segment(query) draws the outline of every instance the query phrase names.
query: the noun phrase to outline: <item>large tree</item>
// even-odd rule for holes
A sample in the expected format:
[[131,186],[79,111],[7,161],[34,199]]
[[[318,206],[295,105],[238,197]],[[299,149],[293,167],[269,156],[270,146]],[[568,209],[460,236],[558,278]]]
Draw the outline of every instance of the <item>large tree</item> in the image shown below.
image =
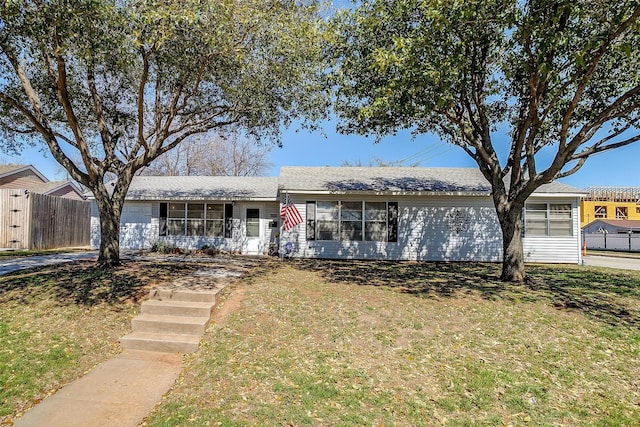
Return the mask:
[[148,167],[141,171],[141,175],[169,176],[173,175],[186,176],[257,176],[266,174],[270,165],[268,161],[268,156],[272,146],[264,144],[258,144],[254,140],[235,134],[229,134],[221,135],[217,134],[199,137],[188,140],[158,158]]
[[[104,266],[119,265],[119,223],[125,196],[135,173],[185,140],[213,129],[237,128],[254,137],[277,142],[282,127],[303,117],[313,119],[324,110],[326,102],[320,90],[322,56],[319,11],[315,1],[215,0],[36,0],[8,0],[0,3],[0,123],[5,148],[19,149],[25,144],[44,143],[55,159],[69,172],[70,176],[93,193],[100,215],[101,240],[98,263]],[[117,178],[114,187],[106,183],[113,175]]]
[[342,131],[385,135],[406,127],[419,134],[431,132],[460,147],[475,161],[492,188],[492,196],[503,237],[503,281],[522,281],[525,277],[522,243],[522,214],[526,199],[542,185],[577,172],[589,156],[633,143],[639,139],[640,79],[640,1],[529,0],[525,1],[499,0],[476,1],[462,0],[365,0],[357,7],[338,17],[333,50],[340,62],[333,75],[338,89],[338,110],[343,119]]

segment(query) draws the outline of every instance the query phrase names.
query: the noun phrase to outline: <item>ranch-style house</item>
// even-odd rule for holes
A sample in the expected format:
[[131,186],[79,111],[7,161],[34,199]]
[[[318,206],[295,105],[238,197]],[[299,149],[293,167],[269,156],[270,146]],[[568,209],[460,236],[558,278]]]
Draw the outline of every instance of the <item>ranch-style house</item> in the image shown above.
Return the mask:
[[[294,257],[323,258],[454,261],[501,261],[502,245],[501,232],[491,197],[491,188],[479,171],[472,168],[356,167],[282,167],[278,177],[238,177],[200,176],[176,177],[138,176],[134,178],[127,196],[121,220],[121,249],[149,249],[156,241],[186,249],[197,249],[207,245],[224,251],[258,255],[267,254],[270,248],[279,247],[279,253]],[[528,200],[523,215],[523,245],[526,262],[581,263],[581,243],[579,205],[582,190],[557,182],[541,186]],[[92,205],[92,247],[99,247],[99,221],[96,206]]]

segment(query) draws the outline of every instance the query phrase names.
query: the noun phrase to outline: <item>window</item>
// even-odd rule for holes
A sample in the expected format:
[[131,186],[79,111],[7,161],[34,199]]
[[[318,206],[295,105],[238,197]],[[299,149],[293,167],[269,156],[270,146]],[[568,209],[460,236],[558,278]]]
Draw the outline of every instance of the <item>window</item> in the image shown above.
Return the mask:
[[159,228],[159,235],[164,236],[196,236],[219,237],[231,237],[231,226],[232,204],[182,203],[160,203]]
[[572,208],[570,204],[549,204],[549,230],[548,235],[553,236],[573,236]]
[[385,202],[365,202],[365,241],[385,241],[387,238],[387,207]]
[[627,219],[628,217],[628,208],[626,207],[622,207],[616,206],[616,219]]
[[527,204],[525,214],[525,236],[573,236],[572,208],[571,204],[557,204],[534,203]]
[[186,223],[185,219],[185,215],[186,211],[184,203],[170,203],[168,211],[168,235],[173,236],[180,236],[186,234],[185,229]]
[[205,214],[204,203],[193,204],[191,203],[187,205],[187,235],[192,236],[204,236]]
[[340,206],[340,240],[355,240],[359,241],[362,240],[362,202],[342,202]]
[[319,240],[339,240],[339,202],[328,202],[318,201],[316,205],[316,238]]
[[224,233],[224,206],[215,204],[207,204],[206,215],[206,236],[211,237],[223,237]]
[[316,224],[316,202],[312,201],[307,201],[306,206],[306,238],[308,241],[312,241],[316,239],[316,234],[315,230]]
[[329,202],[323,201],[313,202],[307,202],[307,240],[332,240],[355,241],[388,241],[393,242],[397,241],[397,203],[393,202],[334,201]]
[[255,237],[260,237],[260,210],[256,208],[246,208],[246,237],[250,238]]
[[606,219],[607,217],[607,207],[605,206],[595,206],[594,211],[594,216],[595,218],[599,218]]

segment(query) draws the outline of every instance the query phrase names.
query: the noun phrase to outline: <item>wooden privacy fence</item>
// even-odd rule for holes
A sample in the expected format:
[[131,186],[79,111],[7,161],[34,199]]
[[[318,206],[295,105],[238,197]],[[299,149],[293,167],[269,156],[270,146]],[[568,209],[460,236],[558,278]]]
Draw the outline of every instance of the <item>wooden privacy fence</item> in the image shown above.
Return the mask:
[[24,190],[5,189],[0,191],[0,248],[41,250],[46,249],[69,247],[88,246],[90,235],[90,203],[86,201],[44,195],[36,193],[30,193]]

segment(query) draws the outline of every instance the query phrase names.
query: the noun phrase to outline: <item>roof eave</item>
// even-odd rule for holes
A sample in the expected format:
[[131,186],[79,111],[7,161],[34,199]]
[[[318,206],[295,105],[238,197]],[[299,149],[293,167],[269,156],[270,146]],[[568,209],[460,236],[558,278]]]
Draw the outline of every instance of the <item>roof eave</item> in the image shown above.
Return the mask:
[[574,192],[576,193],[548,192],[535,192],[529,197],[551,197],[558,198],[562,197],[567,198],[579,198],[583,197],[586,193],[582,193]]
[[[279,200],[275,197],[218,197],[204,196],[196,197],[192,196],[178,197],[150,197],[136,196],[132,197],[126,196],[125,201],[228,201],[226,202],[241,201],[266,202],[276,202]],[[91,197],[93,200],[95,197]]]
[[376,190],[320,190],[286,189],[282,188],[280,192],[295,194],[324,195],[361,195],[384,196],[408,196],[417,197],[426,196],[430,197],[445,196],[462,196],[483,197],[487,197],[491,195],[491,192],[487,191],[392,191],[386,190],[382,191]]

